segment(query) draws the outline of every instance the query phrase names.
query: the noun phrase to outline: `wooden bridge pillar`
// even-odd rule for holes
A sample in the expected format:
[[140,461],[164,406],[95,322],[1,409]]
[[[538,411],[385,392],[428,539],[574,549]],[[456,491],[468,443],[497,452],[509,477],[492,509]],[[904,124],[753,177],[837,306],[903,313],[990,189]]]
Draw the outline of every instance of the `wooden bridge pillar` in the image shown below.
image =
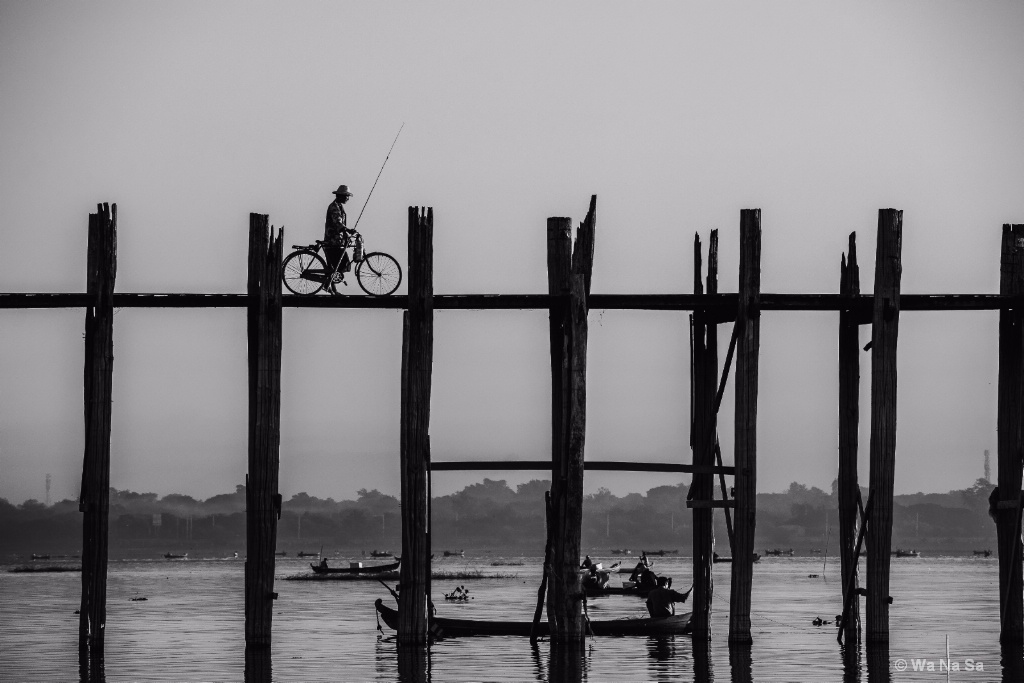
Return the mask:
[[[693,455],[693,465],[698,468],[713,466],[717,428],[716,397],[718,375],[717,324],[707,310],[697,309],[692,317],[691,348],[691,403],[693,416],[691,422],[691,444]],[[692,603],[694,640],[707,641],[712,636],[710,623],[713,588],[712,566],[715,543],[713,528],[713,476],[710,472],[693,473],[687,502],[693,511],[693,584]],[[717,231],[712,231],[708,255],[707,294],[717,293]],[[705,291],[702,282],[702,255],[699,235],[694,236],[694,293],[699,295]]]
[[429,434],[433,347],[433,253],[432,249],[433,217],[432,208],[408,207],[408,255],[409,263],[408,308],[403,321],[403,340],[400,441],[402,541],[400,580],[401,589],[398,610],[398,641],[400,645],[422,645],[427,643],[430,571],[429,528],[429,479],[430,453]]
[[546,569],[549,587],[547,601],[549,625],[552,641],[581,644],[586,634],[582,614],[583,592],[578,571],[581,545],[586,397],[587,301],[592,273],[596,211],[596,196],[591,198],[588,216],[578,229],[575,250],[570,249],[570,218],[548,218],[548,272],[550,303],[550,328],[552,383],[552,484],[548,509],[549,561]]
[[[1000,310],[997,426],[998,430],[998,466],[997,487],[991,498],[992,506],[991,513],[996,523],[999,562],[1000,612],[1000,642],[1005,646],[1024,647],[1024,609],[1022,579],[1021,513],[1022,469],[1024,465],[1024,429],[1021,412],[1024,407],[1024,308],[1016,306]],[[1003,225],[1001,261],[1000,295],[1024,296],[1024,224]]]
[[277,525],[281,512],[281,497],[278,490],[280,439],[280,388],[282,333],[281,304],[283,229],[274,237],[266,215],[252,213],[250,217],[247,323],[248,343],[249,395],[248,474],[246,480],[245,639],[247,649],[270,648],[273,609],[275,557]]
[[862,316],[854,309],[853,301],[860,293],[859,269],[856,250],[856,232],[849,235],[849,251],[841,260],[840,295],[849,299],[850,307],[839,312],[839,419],[838,488],[839,540],[844,611],[842,635],[848,646],[857,644],[860,618],[859,600],[855,598],[858,587],[856,541],[858,534],[858,510],[860,498],[858,474],[859,395],[860,385],[860,343],[859,326]]
[[889,642],[889,589],[897,415],[897,344],[900,303],[902,211],[882,208],[879,212],[877,236],[872,327],[871,414],[869,500],[871,518],[869,523],[867,569],[866,636],[867,642]]
[[79,627],[79,646],[83,672],[92,677],[102,670],[104,642],[108,548],[108,532],[113,349],[113,294],[116,272],[116,241],[117,205],[100,204],[95,214],[90,214],[88,226],[87,285],[88,302],[85,319],[84,405],[85,421],[85,443],[81,492],[79,504],[83,516],[81,597]]
[[735,396],[735,496],[734,539],[730,604],[729,643],[751,643],[750,612],[754,555],[756,508],[757,397],[758,389],[760,301],[761,209],[746,209],[741,211],[739,277],[738,294]]

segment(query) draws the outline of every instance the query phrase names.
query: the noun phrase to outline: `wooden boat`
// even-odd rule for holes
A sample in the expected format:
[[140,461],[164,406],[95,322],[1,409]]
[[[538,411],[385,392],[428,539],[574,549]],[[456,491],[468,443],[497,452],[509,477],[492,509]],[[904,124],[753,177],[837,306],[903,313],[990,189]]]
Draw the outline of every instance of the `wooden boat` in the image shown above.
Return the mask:
[[164,558],[168,560],[177,559],[187,559],[189,553],[181,554],[183,555],[173,554],[168,552],[164,554]]
[[[618,636],[637,635],[642,636],[684,634],[690,634],[690,621],[692,613],[688,613],[660,618],[648,618],[589,621],[590,629],[595,636]],[[480,636],[529,636],[533,627],[532,621],[508,621],[457,619],[434,617],[430,621],[430,632],[437,638]],[[377,599],[374,604],[382,621],[390,628],[397,630],[398,618],[398,611],[386,606],[381,599]],[[548,622],[542,621],[537,624],[537,636],[548,636]]]
[[382,551],[372,550],[369,554],[373,557],[389,557],[393,556],[393,553],[386,551]]
[[991,555],[991,551],[989,550],[975,550],[974,549],[973,554],[977,556],[990,557]]
[[[588,598],[617,595],[622,595],[646,598],[651,589],[634,586],[630,587],[625,585],[620,587],[610,586],[598,587],[591,584],[584,583],[584,588]],[[626,584],[632,582],[622,582]]]
[[777,549],[767,549],[764,554],[770,556],[794,556],[794,550],[792,549],[787,550]]
[[446,550],[443,553],[445,557],[465,557],[465,550],[452,551]]
[[[717,553],[713,553],[713,563],[732,563],[734,558],[726,556],[724,557],[717,554]],[[759,561],[760,555],[754,552],[752,561],[755,563]]]
[[31,556],[31,560],[48,560],[52,557],[48,554],[37,554],[33,553]]
[[920,557],[920,552],[915,550],[909,550],[897,549],[891,553],[897,557]]
[[317,574],[369,574],[393,571],[399,568],[400,561],[383,565],[368,566],[332,567],[326,567],[315,564],[310,564],[311,569]]
[[320,553],[299,551],[296,555],[301,558],[308,557],[317,557]]

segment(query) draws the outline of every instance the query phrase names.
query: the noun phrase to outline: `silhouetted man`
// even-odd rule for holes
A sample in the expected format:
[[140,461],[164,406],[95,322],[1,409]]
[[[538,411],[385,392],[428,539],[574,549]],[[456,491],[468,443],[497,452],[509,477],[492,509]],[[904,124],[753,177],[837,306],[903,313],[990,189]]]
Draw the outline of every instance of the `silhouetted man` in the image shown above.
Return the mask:
[[336,197],[327,210],[323,243],[328,267],[333,270],[337,266],[338,273],[346,273],[352,268],[346,250],[350,243],[355,231],[347,229],[347,215],[343,206],[353,194],[348,191],[347,185],[342,184],[334,193]]
[[659,577],[657,580],[657,587],[651,590],[647,598],[646,603],[649,613],[652,618],[658,618],[671,616],[675,613],[673,603],[686,601],[692,591],[692,588],[685,593],[680,593],[669,588],[670,583],[668,577]]

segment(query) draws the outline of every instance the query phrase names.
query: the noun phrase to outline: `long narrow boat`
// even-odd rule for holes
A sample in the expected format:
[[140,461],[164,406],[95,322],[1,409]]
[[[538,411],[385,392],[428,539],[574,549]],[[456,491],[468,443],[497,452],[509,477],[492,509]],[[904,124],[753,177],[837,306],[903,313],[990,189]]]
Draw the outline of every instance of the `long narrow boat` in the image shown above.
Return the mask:
[[396,570],[400,566],[400,561],[383,565],[348,567],[325,567],[311,563],[310,566],[316,574],[367,574],[378,573]]
[[625,595],[646,598],[652,588],[606,586],[601,588],[590,585],[584,585],[584,589],[588,598],[605,596],[620,595]]
[[[669,617],[589,621],[590,629],[595,636],[620,636],[639,635],[644,636],[657,635],[690,634],[691,612]],[[510,635],[517,636],[530,636],[533,625],[531,621],[506,621],[457,619],[434,617],[430,623],[430,631],[436,638],[457,637]],[[380,617],[389,628],[397,631],[398,611],[386,606],[381,599],[376,599],[375,606]],[[537,636],[548,636],[548,622],[542,621],[537,624]]]

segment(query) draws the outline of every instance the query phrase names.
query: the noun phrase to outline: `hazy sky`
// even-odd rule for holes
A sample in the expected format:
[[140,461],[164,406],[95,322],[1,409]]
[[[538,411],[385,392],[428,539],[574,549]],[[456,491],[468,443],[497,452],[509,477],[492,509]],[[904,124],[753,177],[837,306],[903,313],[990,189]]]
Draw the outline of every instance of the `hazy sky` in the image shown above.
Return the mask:
[[[99,201],[118,203],[118,292],[244,292],[249,212],[267,213],[292,245],[318,239],[335,186],[349,184],[353,221],[401,124],[406,125],[359,226],[369,246],[405,259],[407,206],[435,208],[435,293],[537,293],[546,291],[545,226],[547,216],[583,218],[591,193],[599,197],[593,291],[604,293],[691,292],[693,233],[721,230],[721,290],[736,291],[739,210],[762,208],[762,291],[836,293],[848,233],[858,231],[864,289],[871,290],[877,209],[904,209],[903,292],[911,293],[997,293],[1001,224],[1024,221],[1024,5],[1018,2],[774,3],[324,2],[0,2],[0,292],[84,291],[88,215]],[[234,489],[246,471],[246,351],[244,310],[128,310],[116,314],[111,485],[120,488],[204,497]],[[397,495],[401,319],[399,311],[285,310],[281,492],[348,498],[365,486]],[[549,457],[549,374],[545,312],[442,312],[436,313],[431,435],[434,459]],[[982,475],[984,449],[996,450],[997,314],[906,312],[900,325],[896,492],[960,489]],[[16,502],[45,496],[44,475],[53,474],[52,499],[74,496],[81,474],[83,310],[0,311],[0,496]],[[587,458],[688,462],[688,314],[593,310],[590,317]],[[837,313],[766,313],[762,318],[758,439],[759,490],[777,492],[794,480],[828,489],[837,471]],[[676,476],[592,474],[586,484],[620,493],[680,481]],[[862,356],[862,481],[867,482],[870,353]],[[732,461],[732,387],[719,423],[726,461]],[[433,490],[441,495],[466,484],[467,475],[437,474]],[[537,475],[487,474],[515,483]]]

